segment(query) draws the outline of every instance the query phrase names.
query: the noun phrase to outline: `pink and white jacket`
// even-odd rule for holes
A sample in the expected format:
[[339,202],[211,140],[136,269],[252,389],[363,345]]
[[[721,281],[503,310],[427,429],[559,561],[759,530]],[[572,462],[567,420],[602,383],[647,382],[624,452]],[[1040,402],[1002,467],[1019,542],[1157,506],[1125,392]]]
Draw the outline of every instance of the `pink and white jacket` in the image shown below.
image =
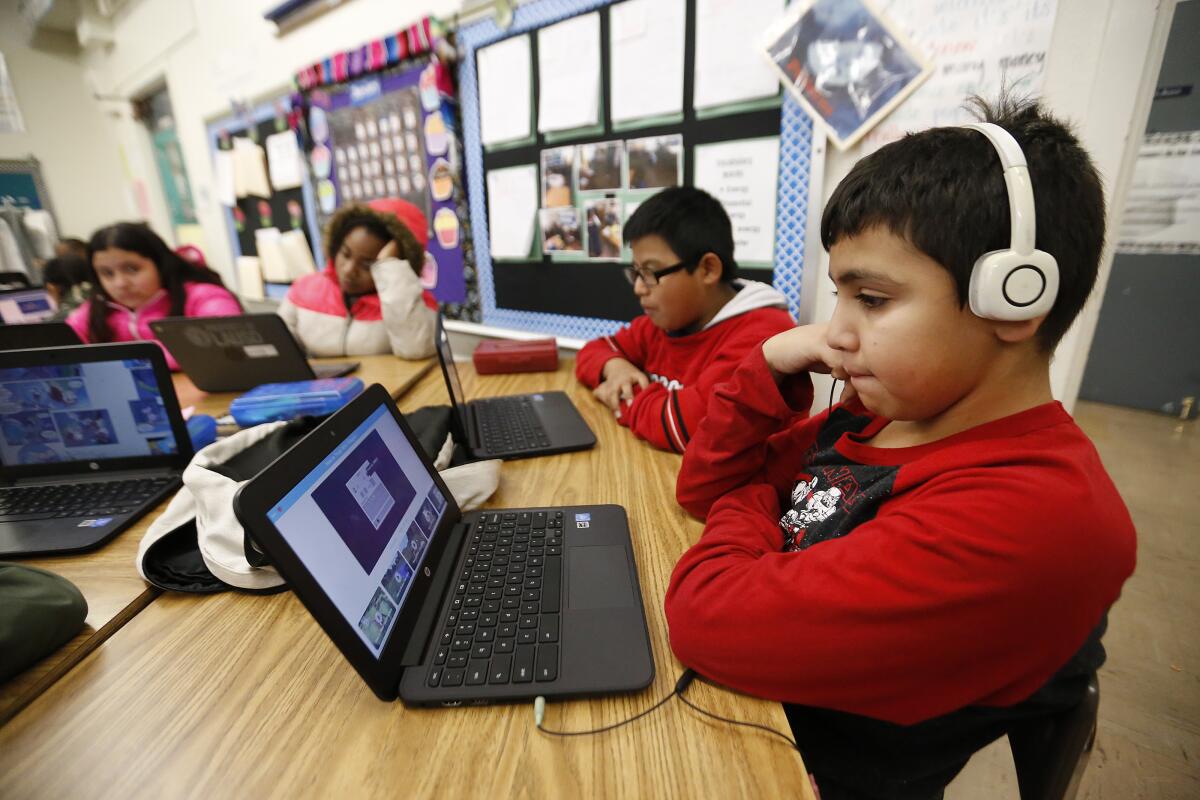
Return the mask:
[[391,258],[375,262],[370,271],[378,292],[358,297],[348,311],[332,262],[322,272],[307,275],[293,283],[278,311],[293,334],[312,357],[358,356],[392,353],[403,358],[418,359],[433,356],[437,305],[432,296],[422,288],[418,277],[405,260]]
[[[149,326],[150,321],[162,319],[170,315],[170,301],[166,290],[160,290],[153,298],[135,312],[117,303],[109,301],[110,312],[107,320],[113,342],[124,342],[141,340],[154,341],[161,346],[170,370],[179,371],[179,366],[167,350],[155,337]],[[183,317],[229,316],[242,314],[243,310],[234,295],[221,285],[192,282],[185,284],[185,299]],[[65,319],[84,343],[92,343],[88,330],[88,318],[91,300],[87,300],[76,309]]]

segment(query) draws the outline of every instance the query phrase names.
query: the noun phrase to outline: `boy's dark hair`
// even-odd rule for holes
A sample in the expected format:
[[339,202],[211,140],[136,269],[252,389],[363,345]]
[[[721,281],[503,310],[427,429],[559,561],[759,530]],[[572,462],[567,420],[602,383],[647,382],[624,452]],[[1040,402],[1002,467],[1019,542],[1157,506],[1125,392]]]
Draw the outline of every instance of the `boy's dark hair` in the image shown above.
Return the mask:
[[629,243],[648,235],[659,235],[682,261],[689,264],[687,271],[693,272],[704,255],[710,252],[718,256],[722,264],[721,281],[733,281],[737,276],[737,265],[734,259],[734,243],[730,219],[719,201],[706,192],[693,187],[682,186],[664,189],[641,203],[626,222],[623,232],[624,242]]
[[134,252],[152,261],[157,268],[163,288],[167,293],[170,303],[168,316],[184,316],[187,283],[207,283],[224,287],[221,277],[211,269],[193,264],[182,258],[169,247],[166,242],[142,222],[120,222],[99,229],[92,236],[88,246],[87,279],[92,285],[88,315],[89,340],[94,343],[112,341],[112,334],[107,322],[111,309],[108,303],[110,299],[94,270],[94,257],[97,252],[112,248]]
[[65,255],[48,260],[44,265],[42,271],[42,280],[44,284],[57,286],[63,292],[68,291],[73,287],[87,281],[88,265],[86,259],[73,255]]
[[[907,135],[859,161],[833,192],[822,217],[821,240],[827,251],[840,240],[879,225],[907,241],[947,269],[955,280],[961,305],[966,305],[972,267],[981,254],[1010,246],[1010,222],[1008,195],[998,154],[984,134],[960,127],[943,127]],[[1094,286],[1105,236],[1105,205],[1102,183],[1091,159],[1067,124],[1053,117],[1038,102],[1002,96],[993,104],[974,96],[968,103],[982,120],[1002,126],[1017,140],[1026,157],[1036,206],[1036,246],[1057,258],[1060,280],[1057,299],[1036,335],[1043,349],[1050,352],[1070,327]]]

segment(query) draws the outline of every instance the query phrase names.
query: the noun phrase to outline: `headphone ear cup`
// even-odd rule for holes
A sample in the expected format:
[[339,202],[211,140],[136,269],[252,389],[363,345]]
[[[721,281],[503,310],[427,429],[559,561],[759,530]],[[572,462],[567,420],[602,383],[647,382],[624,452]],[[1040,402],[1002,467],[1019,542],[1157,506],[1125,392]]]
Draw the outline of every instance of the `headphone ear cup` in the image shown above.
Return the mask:
[[1057,262],[1051,254],[1038,250],[1023,254],[1010,249],[987,252],[977,260],[973,268],[969,285],[968,298],[972,313],[982,318],[1003,321],[1019,321],[1032,319],[1049,313],[1057,296],[1059,277]]

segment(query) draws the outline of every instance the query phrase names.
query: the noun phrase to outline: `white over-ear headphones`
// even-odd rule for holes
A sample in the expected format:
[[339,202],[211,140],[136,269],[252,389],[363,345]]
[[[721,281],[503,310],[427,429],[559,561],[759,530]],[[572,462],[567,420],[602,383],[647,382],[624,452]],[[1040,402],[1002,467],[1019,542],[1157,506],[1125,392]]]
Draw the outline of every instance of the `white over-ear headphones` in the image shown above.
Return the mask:
[[1004,128],[992,123],[976,123],[962,126],[984,134],[997,151],[1002,164],[1009,203],[1011,222],[1010,244],[1008,248],[988,252],[979,257],[973,267],[968,292],[970,308],[975,315],[984,318],[1005,321],[1029,320],[1048,313],[1056,299],[1059,283],[1059,273],[1056,259],[1050,254],[1035,248],[1036,230],[1034,199],[1025,156],[1015,139]]

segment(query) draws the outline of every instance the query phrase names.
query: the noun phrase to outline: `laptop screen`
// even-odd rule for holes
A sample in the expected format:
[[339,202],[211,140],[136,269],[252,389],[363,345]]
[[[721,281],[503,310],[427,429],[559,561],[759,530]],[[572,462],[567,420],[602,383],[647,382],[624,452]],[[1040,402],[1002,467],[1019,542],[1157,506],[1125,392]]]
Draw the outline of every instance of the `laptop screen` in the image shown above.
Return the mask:
[[466,403],[458,372],[454,360],[447,333],[444,328],[439,325],[439,336],[438,345],[440,358],[445,366],[445,370],[450,388],[451,398],[454,404],[460,408],[465,408]]
[[428,552],[430,542],[448,505],[422,460],[386,407],[380,407],[349,435],[266,514],[337,609],[378,659]]
[[145,359],[117,359],[104,361],[0,368],[0,461],[7,465],[22,465],[80,461],[101,462],[108,459],[168,455],[179,451],[151,362]]
[[43,321],[56,313],[56,306],[45,289],[32,288],[34,289],[11,291],[0,294],[0,319],[6,324],[18,324]]

